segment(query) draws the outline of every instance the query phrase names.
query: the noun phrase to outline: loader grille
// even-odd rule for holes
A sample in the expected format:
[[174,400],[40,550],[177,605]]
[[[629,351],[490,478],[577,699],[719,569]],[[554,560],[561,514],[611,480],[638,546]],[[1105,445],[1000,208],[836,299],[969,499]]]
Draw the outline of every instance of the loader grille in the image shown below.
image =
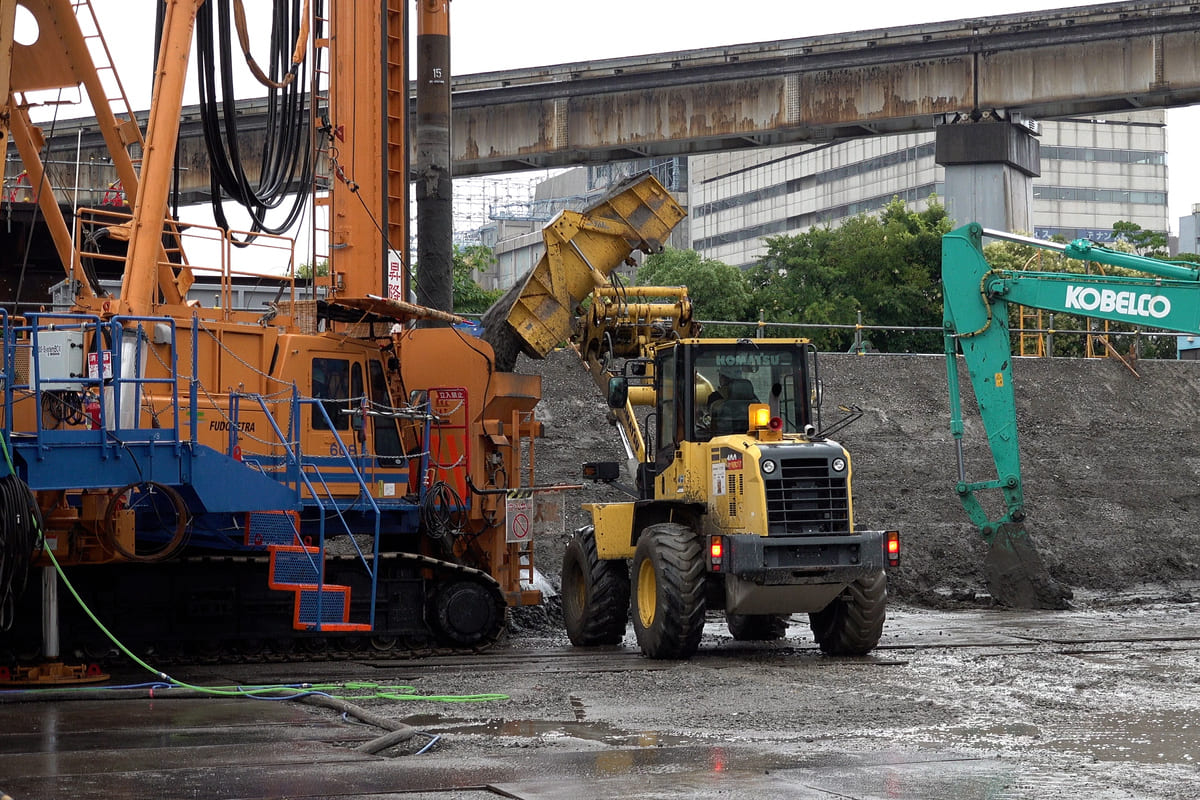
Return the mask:
[[849,531],[849,499],[846,475],[831,475],[827,458],[795,458],[782,460],[777,475],[765,481],[767,496],[768,535],[826,534]]

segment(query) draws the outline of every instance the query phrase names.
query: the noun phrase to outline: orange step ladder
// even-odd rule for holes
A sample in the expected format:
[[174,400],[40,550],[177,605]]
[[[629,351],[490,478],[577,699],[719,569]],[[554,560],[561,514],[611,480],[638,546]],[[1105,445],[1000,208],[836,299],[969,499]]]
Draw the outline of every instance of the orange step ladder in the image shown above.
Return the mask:
[[299,630],[370,632],[371,624],[349,622],[351,591],[349,586],[322,583],[323,566],[318,560],[321,550],[315,547],[271,544],[268,548],[270,562],[268,584],[272,590],[291,591],[295,593],[293,628]]

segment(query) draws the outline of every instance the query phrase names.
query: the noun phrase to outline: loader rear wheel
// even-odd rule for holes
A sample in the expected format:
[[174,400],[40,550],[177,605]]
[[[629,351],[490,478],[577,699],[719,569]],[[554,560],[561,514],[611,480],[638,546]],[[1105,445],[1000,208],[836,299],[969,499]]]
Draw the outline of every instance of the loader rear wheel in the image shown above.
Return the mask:
[[764,614],[760,615],[740,614],[726,612],[726,619],[729,631],[734,639],[740,641],[776,641],[782,639],[786,634],[788,619],[788,615]]
[[572,644],[583,647],[618,644],[624,638],[630,605],[630,582],[627,563],[623,560],[601,560],[598,556],[593,526],[588,526],[577,531],[567,544],[564,556],[562,574],[562,602],[565,627]]
[[859,579],[853,582],[823,610],[810,614],[810,624],[818,644],[823,652],[829,655],[846,656],[862,656],[874,649],[881,637],[886,614],[886,573],[880,572],[875,575]]
[[699,538],[691,529],[675,523],[663,523],[649,526],[643,530],[636,549],[633,564],[633,622],[639,646],[645,656],[655,659],[688,659],[695,653],[699,645],[705,616],[705,574]]

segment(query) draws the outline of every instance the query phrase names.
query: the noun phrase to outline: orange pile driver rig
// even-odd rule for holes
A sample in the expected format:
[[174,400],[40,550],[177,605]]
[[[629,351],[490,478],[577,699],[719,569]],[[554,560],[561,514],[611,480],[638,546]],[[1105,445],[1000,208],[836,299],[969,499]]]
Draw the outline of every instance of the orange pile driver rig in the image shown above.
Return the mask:
[[[114,102],[103,40],[88,0],[0,0],[0,142],[17,150],[76,297],[68,312],[3,314],[3,457],[0,461],[0,664],[20,657],[110,653],[112,645],[74,600],[57,596],[66,576],[85,604],[124,644],[165,654],[220,656],[344,648],[484,647],[503,631],[508,606],[537,604],[531,547],[506,537],[504,491],[531,486],[540,377],[497,371],[491,346],[466,332],[449,310],[405,303],[408,182],[406,2],[364,3],[342,0],[284,3],[271,39],[285,44],[263,73],[270,101],[298,117],[303,136],[284,118],[294,163],[276,170],[271,191],[250,190],[231,146],[232,107],[206,111],[215,170],[252,197],[249,231],[180,223],[167,211],[189,52],[195,38],[202,84],[221,76],[222,34],[239,15],[241,2],[188,0],[162,2],[161,36],[150,113],[144,132],[124,101]],[[88,97],[132,210],[80,209],[69,221],[38,152],[44,136],[29,115],[32,94],[57,88]],[[312,265],[326,260],[330,269],[307,292],[295,276],[294,242],[266,224],[264,211],[305,181],[314,210]],[[274,280],[279,300],[263,311],[236,310],[232,286],[248,267],[275,258],[287,269],[256,280]],[[447,2],[419,2],[419,41],[448,35]],[[214,273],[221,303],[205,308],[188,299],[188,289],[206,271]],[[13,18],[19,5],[35,18],[39,37],[30,45],[13,42]],[[119,292],[107,293],[95,274],[105,263],[122,277]]]

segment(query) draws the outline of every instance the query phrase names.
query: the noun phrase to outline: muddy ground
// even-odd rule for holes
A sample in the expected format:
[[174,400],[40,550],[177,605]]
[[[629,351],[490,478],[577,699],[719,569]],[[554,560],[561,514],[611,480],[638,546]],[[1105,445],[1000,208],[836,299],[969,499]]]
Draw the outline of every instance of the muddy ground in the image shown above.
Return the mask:
[[[629,632],[622,646],[577,650],[555,630],[521,633],[483,655],[409,660],[347,659],[300,664],[200,665],[172,670],[175,677],[203,687],[308,681],[333,694],[350,696],[372,714],[410,724],[417,735],[374,756],[353,751],[382,730],[322,706],[292,706],[245,699],[172,699],[165,688],[138,699],[80,699],[0,707],[0,790],[19,800],[338,798],[342,800],[729,800],[1119,800],[1195,800],[1200,733],[1194,716],[1200,687],[1200,605],[1142,593],[1139,602],[1081,592],[1086,609],[1058,612],[1017,612],[994,609],[931,610],[902,605],[892,609],[880,648],[866,658],[823,657],[797,621],[781,643],[736,644],[720,624],[707,625],[699,652],[688,662],[653,662],[639,656]],[[123,684],[146,679],[130,674],[113,677]]]

